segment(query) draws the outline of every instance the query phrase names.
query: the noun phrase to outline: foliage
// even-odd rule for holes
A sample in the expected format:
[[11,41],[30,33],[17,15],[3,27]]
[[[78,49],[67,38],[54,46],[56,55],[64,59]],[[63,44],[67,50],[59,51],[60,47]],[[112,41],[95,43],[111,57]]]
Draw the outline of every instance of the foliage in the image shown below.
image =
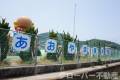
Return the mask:
[[9,50],[9,34],[8,36],[10,28],[9,25],[9,23],[5,21],[7,20],[3,19],[2,20],[0,23],[0,40],[1,54],[0,61],[3,61],[7,56],[7,54]]
[[49,38],[52,39],[56,39],[57,41],[57,33],[52,30],[53,31],[49,32]]
[[[29,53],[28,51],[23,51],[25,52],[21,51],[19,55],[22,60],[25,61],[32,61],[34,59],[32,58],[36,56],[35,53],[35,48],[36,50],[35,45],[36,36],[38,32],[38,29],[35,29],[34,25],[33,27],[29,27],[29,28],[25,30],[25,33],[31,36],[31,40]],[[37,50],[37,52],[38,52],[38,51]],[[40,54],[39,53],[39,55],[40,55]]]
[[32,54],[29,52],[25,51],[21,51],[19,55],[20,57],[24,62],[29,61],[31,62],[32,60]]
[[88,45],[92,46],[101,47],[106,47],[104,46],[109,47],[110,47],[114,49],[119,49],[120,51],[120,45],[114,42],[109,41],[105,40],[96,39],[92,39],[90,40],[84,41],[88,43]]
[[74,56],[74,54],[69,54],[67,53],[68,47],[68,43],[71,42],[75,42],[77,38],[77,35],[75,39],[72,37],[71,36],[69,33],[65,33],[63,30],[63,34],[61,34],[63,42],[64,50],[63,48],[64,52],[64,56],[66,60],[73,60]]
[[[47,55],[47,59],[55,60],[56,62],[57,58],[57,53],[48,53]],[[50,39],[54,39],[57,40],[58,39],[57,34],[57,33],[52,30],[52,31],[49,32],[49,37]]]

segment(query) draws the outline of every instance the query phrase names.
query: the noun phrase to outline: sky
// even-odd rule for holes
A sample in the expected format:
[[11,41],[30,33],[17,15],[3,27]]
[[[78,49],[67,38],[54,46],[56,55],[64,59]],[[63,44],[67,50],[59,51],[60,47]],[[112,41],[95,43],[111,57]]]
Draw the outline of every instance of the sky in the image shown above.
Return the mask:
[[[87,40],[92,39],[94,38],[107,40],[119,43],[120,44],[120,5],[120,0],[0,0],[0,17],[5,17],[10,24],[12,30],[14,28],[13,23],[17,18],[23,16],[27,16],[34,22],[35,26],[39,29],[39,33],[43,33],[53,29],[54,31],[63,32],[63,31],[68,32],[72,35],[73,35],[73,31],[77,35],[78,35],[79,40]],[[76,2],[76,10],[75,27],[73,24],[74,24],[74,5]],[[73,29],[73,25],[74,26],[75,30],[74,30]]]

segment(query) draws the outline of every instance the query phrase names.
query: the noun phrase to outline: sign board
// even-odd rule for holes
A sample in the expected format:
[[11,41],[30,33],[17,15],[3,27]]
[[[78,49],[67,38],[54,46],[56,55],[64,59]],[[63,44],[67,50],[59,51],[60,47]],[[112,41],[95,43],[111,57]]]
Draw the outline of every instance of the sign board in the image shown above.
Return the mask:
[[50,40],[47,40],[45,47],[46,52],[51,53],[56,53],[57,45],[57,41],[53,39],[48,39]]
[[91,47],[88,47],[88,54],[92,53],[91,52]]
[[83,51],[81,51],[83,55],[87,55],[89,50],[87,49],[89,49],[87,45],[83,45],[81,49]]
[[105,53],[105,48],[101,47],[101,50],[100,48],[101,55],[104,55]]
[[94,56],[98,55],[98,48],[97,47],[93,47],[92,49],[92,53]]
[[71,42],[69,42],[68,45],[68,53],[70,54],[74,54],[76,51],[76,47],[75,43]]
[[110,55],[111,53],[111,48],[109,47],[105,47],[105,55]]
[[29,50],[30,46],[31,38],[29,35],[26,35],[21,33],[17,33],[13,36],[13,40],[12,45],[14,50],[17,51],[24,51]]

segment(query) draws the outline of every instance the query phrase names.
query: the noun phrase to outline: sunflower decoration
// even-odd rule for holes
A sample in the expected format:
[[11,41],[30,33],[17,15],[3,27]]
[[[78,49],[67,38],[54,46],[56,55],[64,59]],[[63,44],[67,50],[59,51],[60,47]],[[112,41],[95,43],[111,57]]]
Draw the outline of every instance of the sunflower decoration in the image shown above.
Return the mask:
[[25,16],[21,16],[23,17],[20,17],[14,21],[14,26],[16,31],[20,31],[24,32],[28,29],[34,26],[33,22],[32,21],[32,20]]

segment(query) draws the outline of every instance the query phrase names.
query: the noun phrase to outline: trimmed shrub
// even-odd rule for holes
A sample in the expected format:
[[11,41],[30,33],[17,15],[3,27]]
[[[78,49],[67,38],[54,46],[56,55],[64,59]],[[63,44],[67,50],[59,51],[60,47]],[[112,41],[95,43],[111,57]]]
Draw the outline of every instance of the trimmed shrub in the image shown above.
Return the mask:
[[0,61],[3,61],[7,56],[7,54],[9,50],[9,36],[8,36],[10,28],[9,26],[9,22],[8,24],[5,19],[2,19],[1,23],[0,21],[0,42],[1,54]]

